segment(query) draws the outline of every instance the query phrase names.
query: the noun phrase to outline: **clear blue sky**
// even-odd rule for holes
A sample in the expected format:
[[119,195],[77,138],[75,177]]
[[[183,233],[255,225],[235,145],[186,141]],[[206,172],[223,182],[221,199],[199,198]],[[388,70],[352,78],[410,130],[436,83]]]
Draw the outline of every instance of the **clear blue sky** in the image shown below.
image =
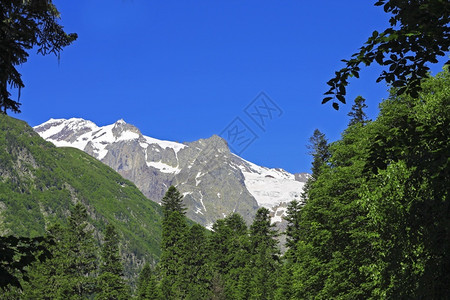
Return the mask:
[[[343,64],[339,60],[347,58],[361,46],[373,30],[383,30],[388,24],[388,17],[381,8],[373,6],[374,1],[349,0],[345,1],[329,1],[199,0],[195,1],[103,0],[56,0],[55,4],[59,8],[66,31],[79,33],[79,40],[62,52],[59,64],[56,57],[31,55],[28,62],[19,68],[26,86],[21,95],[22,113],[15,116],[34,126],[53,118],[82,117],[104,126],[122,118],[140,129],[143,134],[157,138],[178,141],[191,141],[221,133],[237,116],[259,137],[239,155],[250,161],[269,167],[280,167],[292,172],[309,172],[311,160],[305,146],[316,127],[325,133],[330,141],[337,140],[348,122],[347,114],[352,104],[343,106],[338,113],[328,105],[321,105],[322,94],[328,89],[326,83]],[[378,67],[372,67],[362,72],[361,79],[352,80],[348,89],[348,100],[352,101],[359,94],[367,99],[369,117],[375,118],[379,101],[387,96],[387,88],[383,83],[375,84]],[[282,115],[267,121],[262,131],[243,111],[261,91],[265,92],[282,111]]]

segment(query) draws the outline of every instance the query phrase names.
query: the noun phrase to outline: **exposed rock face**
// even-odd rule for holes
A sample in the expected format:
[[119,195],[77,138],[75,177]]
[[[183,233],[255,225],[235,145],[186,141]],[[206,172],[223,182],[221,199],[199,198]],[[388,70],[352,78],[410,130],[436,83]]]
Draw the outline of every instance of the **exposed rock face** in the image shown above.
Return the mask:
[[309,178],[311,175],[308,173],[295,173],[294,176],[295,176],[295,180],[297,181],[306,183]]
[[206,226],[211,225],[214,221],[234,212],[241,214],[245,220],[250,222],[259,206],[254,197],[250,194],[245,185],[245,179],[241,171],[232,162],[233,156],[230,152],[224,140],[216,135],[208,139],[202,139],[185,145],[189,146],[179,151],[179,157],[181,171],[175,175],[173,182],[184,195],[187,206],[192,209],[186,215]]
[[[120,120],[113,124],[100,127],[89,121],[74,118],[69,120],[61,119],[52,119],[34,128],[42,137],[58,146],[69,146],[78,148],[97,158],[131,181],[150,199],[159,202],[170,185],[175,185],[184,196],[188,217],[207,227],[217,220],[233,212],[241,214],[247,222],[251,222],[256,211],[261,206],[272,208],[300,197],[307,175],[289,173],[281,169],[271,169],[255,165],[231,153],[225,140],[215,135],[209,138],[183,144],[169,141],[164,141],[145,136],[135,127]],[[281,222],[282,218],[275,213],[273,221]]]

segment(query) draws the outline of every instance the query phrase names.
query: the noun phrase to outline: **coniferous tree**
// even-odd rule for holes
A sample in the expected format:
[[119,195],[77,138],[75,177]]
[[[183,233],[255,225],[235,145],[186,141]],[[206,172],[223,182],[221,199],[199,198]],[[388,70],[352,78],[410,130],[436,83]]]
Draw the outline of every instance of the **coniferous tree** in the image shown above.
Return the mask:
[[370,135],[364,133],[366,127],[348,127],[344,134],[342,140],[330,145],[328,150],[331,154],[326,163],[321,166],[318,173],[309,187],[307,201],[301,211],[299,231],[300,242],[296,243],[296,264],[292,273],[294,282],[301,281],[293,286],[294,296],[301,298],[339,298],[342,293],[351,298],[364,298],[369,295],[371,286],[365,284],[367,274],[362,273],[361,268],[370,262],[372,251],[366,232],[367,219],[364,211],[358,203],[359,199],[359,187],[364,177],[364,158],[367,154]]
[[247,265],[250,260],[250,255],[248,229],[243,218],[238,214],[234,213],[223,219],[217,220],[213,225],[213,230],[209,240],[210,258],[212,267],[215,273],[216,283],[223,285],[224,293],[227,299],[245,299],[241,291],[246,290],[238,286],[243,285],[248,286],[249,278],[244,278],[246,274],[244,271],[247,267]]
[[312,151],[308,152],[312,155],[313,159],[311,170],[312,172],[311,176],[314,180],[319,176],[322,166],[325,165],[330,157],[329,146],[326,138],[324,133],[319,131],[321,130],[315,129],[313,136],[309,140],[310,144],[306,147]]
[[185,292],[182,288],[180,281],[181,266],[180,266],[184,253],[184,242],[187,231],[187,227],[185,215],[184,216],[185,209],[182,202],[182,197],[177,189],[173,186],[171,186],[166,193],[161,202],[164,215],[162,227],[162,251],[159,266],[159,271],[161,278],[160,284],[163,298],[173,299],[183,297]]
[[[284,263],[280,270],[280,274],[277,279],[277,289],[275,295],[275,299],[285,299],[291,297],[294,293],[292,282],[294,270],[299,258],[297,247],[302,236],[301,229],[302,209],[304,204],[295,200],[290,202],[287,210],[287,214],[285,218],[287,222],[286,233],[286,246],[288,249],[283,257]],[[314,182],[318,179],[322,171],[322,169],[326,167],[331,155],[328,142],[324,134],[317,129],[316,128],[312,136],[310,138],[307,147],[310,151],[309,153],[313,159],[311,169],[312,173],[305,185],[301,197],[303,202],[307,202],[309,197],[308,195],[313,186]]]
[[259,294],[255,289],[255,282],[253,279],[253,265],[251,265],[251,260],[245,265],[239,269],[240,275],[238,278],[236,291],[232,294],[236,297],[231,299],[245,300],[248,299],[256,299]]
[[368,123],[369,121],[365,112],[363,111],[368,107],[365,103],[365,99],[361,96],[357,96],[355,99],[350,112],[348,114],[351,118],[349,122],[348,126],[353,126],[351,125],[359,124],[364,125]]
[[283,259],[283,263],[279,271],[279,275],[277,277],[277,289],[274,298],[282,300],[291,298],[292,294],[292,279],[294,266],[297,261],[297,245],[301,238],[300,234],[301,214],[301,209],[303,205],[298,200],[294,200],[289,203],[286,214],[284,218],[287,222],[285,234],[286,234],[286,241],[285,245],[287,249],[282,258]]
[[66,268],[68,265],[68,259],[67,254],[64,250],[64,245],[67,240],[67,228],[64,228],[61,224],[57,223],[49,226],[47,233],[53,242],[46,244],[46,246],[53,256],[44,263],[37,262],[32,265],[29,271],[30,280],[24,284],[23,297],[31,299],[57,299],[61,294],[62,287],[68,279]]
[[67,284],[63,293],[67,295],[75,295],[82,298],[93,294],[95,287],[95,280],[94,275],[97,268],[97,248],[93,236],[93,231],[88,228],[88,217],[86,207],[78,202],[71,211],[71,214],[68,219],[68,226],[67,243],[64,250],[66,252],[69,259],[66,272],[70,279]]
[[293,270],[294,264],[291,259],[287,259],[286,254],[283,256],[283,260],[284,264],[280,268],[276,280],[276,289],[274,293],[273,299],[278,300],[290,299],[293,298],[293,291],[292,287],[293,283]]
[[141,271],[139,275],[137,286],[137,298],[140,300],[156,300],[161,299],[160,291],[157,283],[157,279],[150,266],[147,262]]
[[102,249],[101,255],[100,274],[97,281],[97,288],[96,299],[108,299],[112,300],[117,299],[129,299],[130,295],[130,291],[126,281],[122,278],[123,274],[123,268],[119,252],[119,238],[116,230],[114,226],[110,224],[108,224],[105,231],[105,240]]
[[286,247],[295,251],[295,246],[300,239],[299,232],[300,234],[300,227],[301,209],[303,205],[297,200],[292,200],[288,205],[286,215],[284,218],[287,222],[286,232]]
[[150,265],[149,263],[145,263],[142,269],[139,274],[139,276],[137,282],[137,288],[136,293],[138,298],[141,299],[145,299],[145,298],[147,283],[152,274],[152,270]]
[[194,224],[188,231],[185,237],[184,244],[183,255],[180,262],[181,266],[181,269],[179,278],[181,289],[185,291],[185,296],[184,298],[194,300],[209,299],[211,289],[212,271],[209,264],[209,259],[207,249],[207,239],[205,233],[205,228],[198,224]]
[[165,216],[173,212],[177,212],[184,215],[186,210],[186,209],[183,203],[183,197],[179,192],[174,186],[170,186],[161,201],[161,205],[163,209]]
[[279,265],[279,251],[277,246],[278,242],[275,238],[278,234],[273,228],[276,227],[271,222],[268,209],[264,208],[259,208],[250,229],[250,248],[251,258],[250,265],[251,271],[250,290],[251,292],[250,299],[272,299],[276,285],[276,275]]
[[79,299],[92,297],[95,289],[95,275],[97,268],[97,254],[98,250],[94,241],[92,230],[88,230],[87,215],[86,209],[82,204],[78,203],[71,209],[67,226],[56,224],[49,227],[48,231],[55,243],[47,245],[52,253],[52,257],[44,263],[36,263],[30,270],[30,282],[24,286],[24,297],[32,299],[59,299],[64,298],[75,299]]
[[4,113],[9,109],[16,113],[20,111],[20,103],[12,99],[8,89],[8,85],[12,87],[22,89],[24,85],[20,74],[16,67],[26,62],[28,57],[28,51],[37,45],[39,54],[45,55],[50,53],[59,54],[63,48],[69,45],[78,37],[75,33],[67,34],[58,22],[60,14],[51,0],[40,1],[36,0],[20,1],[4,0],[0,2],[0,14],[2,22],[0,26],[0,42],[2,50],[0,53],[0,111]]
[[311,168],[311,176],[307,180],[302,192],[301,197],[303,201],[306,201],[308,197],[308,192],[310,189],[313,182],[317,179],[320,174],[322,167],[326,165],[330,156],[329,145],[324,133],[319,131],[321,130],[315,129],[313,134],[310,138],[307,147],[311,151],[308,153],[312,156],[313,160]]

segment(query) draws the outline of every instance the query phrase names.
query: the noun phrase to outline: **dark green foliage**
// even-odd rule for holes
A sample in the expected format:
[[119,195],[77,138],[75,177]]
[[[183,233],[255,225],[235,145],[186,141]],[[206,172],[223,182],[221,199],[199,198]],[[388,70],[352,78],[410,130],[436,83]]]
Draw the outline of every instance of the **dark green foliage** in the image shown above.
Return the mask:
[[0,115],[0,205],[6,207],[2,211],[1,229],[17,236],[33,237],[45,235],[46,224],[58,221],[66,222],[66,217],[73,201],[80,200],[84,203],[89,211],[89,222],[93,225],[96,238],[104,230],[106,223],[114,225],[120,235],[122,249],[128,259],[124,264],[126,276],[130,276],[134,267],[133,257],[155,262],[160,254],[162,209],[159,205],[149,200],[130,182],[124,179],[117,173],[94,158],[74,148],[56,148],[50,143],[46,142],[27,125],[23,122],[4,115]]
[[162,225],[162,233],[161,258],[159,264],[159,271],[161,278],[161,289],[164,298],[172,299],[181,297],[185,294],[185,290],[181,284],[182,280],[180,267],[182,267],[180,263],[183,258],[185,237],[188,231],[186,219],[184,215],[184,208],[182,202],[182,197],[175,187],[171,185],[162,200],[162,207],[164,214]]
[[272,228],[276,227],[270,223],[269,209],[264,208],[259,208],[250,229],[250,249],[251,259],[248,266],[251,275],[249,283],[250,291],[250,299],[272,299],[276,284],[276,273],[278,269],[279,259],[279,250],[277,246],[278,241],[274,238],[277,236],[277,232]]
[[209,299],[211,286],[212,275],[212,271],[209,264],[206,233],[206,229],[198,224],[194,224],[186,234],[184,244],[184,253],[181,260],[180,277],[180,288],[185,291],[185,296],[183,298],[194,300]]
[[157,284],[157,280],[155,274],[153,274],[152,269],[148,263],[144,265],[144,266],[139,275],[137,286],[137,298],[140,300],[156,300],[161,298],[160,291]]
[[95,281],[90,275],[94,273],[97,269],[97,251],[95,242],[93,236],[93,231],[88,229],[88,218],[86,208],[78,202],[71,211],[71,214],[68,219],[68,230],[66,238],[62,244],[64,254],[67,255],[68,261],[66,267],[66,274],[73,278],[67,287],[67,293],[71,295],[72,293],[81,297],[92,294],[95,287]]
[[97,256],[98,250],[93,238],[92,231],[87,229],[88,225],[86,208],[80,204],[76,204],[71,210],[68,225],[64,226],[57,224],[49,228],[49,234],[54,240],[54,245],[48,246],[53,256],[43,263],[36,263],[30,270],[30,281],[24,285],[24,294],[25,298],[34,299],[55,299],[59,298],[80,299],[92,296],[95,289],[95,276],[97,269]]
[[290,299],[293,295],[292,283],[294,266],[297,262],[297,246],[301,238],[300,234],[301,216],[301,209],[303,205],[295,199],[289,203],[286,214],[284,218],[287,222],[285,234],[286,234],[286,243],[285,245],[287,249],[283,257],[283,263],[276,278],[277,288],[273,299]]
[[[448,55],[450,44],[450,30],[449,26],[450,14],[450,2],[441,0],[378,0],[374,5],[383,7],[385,12],[390,14],[389,27],[381,33],[374,31],[360,51],[352,55],[351,60],[342,60],[347,65],[336,73],[335,77],[328,81],[330,88],[326,93],[322,103],[326,103],[334,98],[345,105],[346,87],[350,77],[358,78],[361,64],[368,66],[375,62],[381,66],[387,67],[378,77],[377,82],[383,81],[397,89],[395,94],[400,95],[405,92],[413,97],[417,97],[422,79],[427,78],[429,70],[426,63],[437,63],[439,57]],[[339,109],[339,105],[336,101],[332,103],[335,109]]]
[[[171,185],[161,202],[164,214],[163,224],[162,245],[162,250],[161,259],[159,265],[160,284],[162,296],[169,299],[208,299],[210,294],[212,275],[212,271],[209,265],[209,259],[207,249],[208,244],[205,229],[196,223],[189,229],[187,220],[184,214],[185,209],[182,202],[182,197],[175,187]],[[145,288],[141,287],[141,294],[145,292]]]
[[277,274],[276,283],[276,289],[274,293],[273,299],[279,300],[290,299],[293,297],[293,267],[294,265],[292,261],[284,257],[284,264],[280,268]]
[[295,251],[295,247],[300,239],[299,232],[300,231],[301,213],[302,204],[296,200],[292,200],[288,205],[286,215],[284,218],[287,222],[287,226],[285,234],[286,234],[286,247]]
[[164,197],[162,198],[161,203],[165,217],[166,217],[172,212],[178,212],[181,214],[185,214],[186,209],[183,204],[182,196],[179,192],[174,186],[170,186],[167,191]]
[[311,170],[312,172],[311,176],[313,180],[319,176],[321,169],[327,162],[330,156],[329,147],[327,140],[324,134],[317,129],[316,128],[312,136],[309,140],[310,144],[306,147],[311,150],[310,154],[313,158],[312,166]]
[[306,279],[294,286],[294,294],[301,298],[318,297],[323,299],[344,297],[353,298],[365,298],[370,292],[370,287],[365,286],[367,279],[359,268],[370,261],[372,250],[366,236],[367,228],[367,219],[365,212],[358,203],[359,195],[358,188],[363,180],[364,160],[368,152],[367,148],[369,135],[364,133],[365,127],[349,127],[341,140],[332,144],[329,148],[331,155],[327,163],[320,169],[320,173],[309,187],[307,201],[300,214],[299,236],[301,241],[296,245],[297,251],[295,259],[297,263],[293,272],[294,280]]
[[376,261],[366,271],[377,274],[377,288],[374,293],[391,297],[405,297],[443,299],[450,294],[450,281],[448,256],[450,249],[450,207],[448,197],[450,139],[450,76],[448,69],[423,83],[423,90],[418,99],[406,96],[399,97],[393,92],[391,98],[383,102],[367,164],[367,168],[374,171],[370,181],[364,185],[362,203],[367,209],[371,222],[376,229],[373,243],[378,255]]
[[0,108],[4,114],[8,108],[15,112],[20,112],[19,108],[20,103],[11,99],[11,95],[8,90],[8,85],[20,89],[24,87],[21,75],[16,67],[26,62],[28,57],[28,51],[37,45],[39,54],[45,55],[51,53],[59,55],[63,48],[71,44],[77,37],[75,33],[69,34],[65,33],[62,26],[58,22],[60,15],[58,11],[51,0],[2,0],[0,3],[0,14],[2,22],[0,24],[0,42],[1,46],[0,57]]
[[[277,294],[290,293],[296,299],[444,299],[448,297],[450,283],[448,254],[450,249],[450,214],[448,198],[450,135],[450,73],[446,70],[434,78],[424,81],[419,97],[415,98],[404,94],[400,97],[394,89],[390,98],[382,103],[379,118],[363,126],[351,126],[344,132],[342,139],[332,144],[329,148],[331,155],[327,163],[320,170],[319,176],[309,186],[307,202],[300,212],[299,240],[296,244],[295,263],[284,269],[287,279],[280,280]],[[289,276],[294,283],[291,290],[284,288]]]
[[351,118],[349,122],[348,126],[351,126],[357,124],[365,125],[369,121],[366,114],[365,115],[364,109],[368,107],[365,103],[365,99],[361,96],[357,96],[355,99],[350,112],[348,114]]
[[27,267],[37,260],[44,261],[52,255],[44,244],[45,242],[49,243],[48,239],[42,237],[30,238],[10,236],[6,237],[0,237],[0,289],[5,290],[7,286],[21,288],[20,280],[28,280],[26,269]]
[[123,275],[123,269],[120,256],[119,249],[119,239],[118,234],[114,226],[110,224],[107,224],[105,232],[104,243],[102,247],[100,271],[103,273],[107,272],[118,275]]
[[312,156],[313,160],[311,169],[312,173],[308,179],[303,189],[302,196],[302,201],[307,201],[308,197],[308,193],[310,189],[312,183],[317,179],[321,172],[321,170],[327,163],[330,157],[329,145],[324,133],[319,131],[321,130],[315,129],[313,134],[310,138],[307,147],[311,151],[308,153]]
[[105,240],[102,247],[101,256],[100,274],[97,280],[97,286],[96,299],[130,299],[130,291],[126,281],[122,278],[123,274],[123,267],[121,261],[119,250],[119,240],[118,235],[113,225],[108,224],[105,233]]
[[213,290],[219,289],[226,297],[226,299],[244,299],[245,288],[240,286],[248,284],[247,273],[245,271],[250,260],[250,248],[248,234],[248,229],[242,216],[234,213],[224,219],[218,220],[213,224],[213,231],[209,239],[210,257],[212,267],[215,273],[213,280]]
[[95,299],[102,300],[126,300],[130,299],[131,291],[130,287],[125,281],[122,277],[116,274],[106,272],[99,275],[97,279],[97,292],[95,295]]
[[43,263],[35,263],[29,270],[30,280],[24,284],[24,295],[30,299],[40,299],[38,298],[52,299],[57,298],[66,289],[70,281],[70,276],[66,273],[69,263],[65,246],[67,246],[68,230],[59,224],[56,224],[49,227],[48,232],[48,236],[55,242],[51,245],[46,243],[46,246],[52,254],[52,257]]

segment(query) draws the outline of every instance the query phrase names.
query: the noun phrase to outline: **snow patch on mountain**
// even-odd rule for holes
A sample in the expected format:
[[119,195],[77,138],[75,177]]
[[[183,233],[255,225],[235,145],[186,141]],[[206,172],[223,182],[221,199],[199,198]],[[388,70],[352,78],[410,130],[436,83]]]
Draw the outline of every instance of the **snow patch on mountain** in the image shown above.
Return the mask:
[[273,215],[272,219],[271,217],[271,222],[274,223],[281,223],[282,221],[283,216],[285,216],[286,215],[287,207],[278,207],[274,210]]
[[246,187],[256,200],[259,206],[265,207],[271,209],[283,202],[288,203],[294,200],[302,200],[300,198],[305,182],[296,181],[295,175],[288,172],[282,169],[269,168],[256,165],[239,157],[239,158],[243,163],[237,165],[244,176]]
[[201,191],[199,191],[201,197],[200,198],[200,202],[202,206],[204,211],[207,212],[207,210],[203,202],[203,195]]
[[146,161],[147,166],[156,168],[157,169],[163,173],[176,174],[178,174],[181,170],[181,169],[177,167],[173,167],[159,161],[160,162],[152,162]]
[[[146,136],[143,136],[137,128],[128,124],[122,119],[119,120],[112,124],[100,127],[90,121],[79,118],[72,118],[68,119],[51,119],[44,123],[34,127],[34,130],[40,134],[43,138],[59,147],[73,147],[84,151],[90,142],[95,157],[100,160],[104,158],[108,152],[107,146],[116,142],[125,142],[139,139],[140,146],[145,149],[151,144],[155,144],[163,149],[170,148],[177,152],[187,146],[176,142],[161,140]],[[176,168],[156,162],[151,162],[152,166],[160,170],[164,173],[176,173],[180,171]],[[74,134],[68,141],[67,134]]]
[[182,149],[186,147],[186,145],[180,143],[169,141],[164,140],[160,140],[146,136],[144,136],[145,139],[147,144],[155,144],[159,145],[162,149],[170,148],[172,149],[177,153]]

